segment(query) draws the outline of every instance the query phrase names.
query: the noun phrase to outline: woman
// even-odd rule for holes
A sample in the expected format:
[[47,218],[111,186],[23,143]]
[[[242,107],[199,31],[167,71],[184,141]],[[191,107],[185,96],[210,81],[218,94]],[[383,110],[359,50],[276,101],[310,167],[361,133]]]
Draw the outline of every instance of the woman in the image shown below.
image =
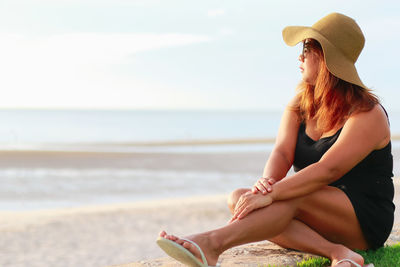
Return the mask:
[[[190,236],[185,239],[161,232],[157,243],[171,256],[188,265],[201,266],[215,265],[220,254],[231,247],[255,241],[269,240],[282,246],[331,258],[332,266],[362,266],[365,260],[351,249],[374,249],[383,245],[391,232],[394,216],[391,145],[389,124],[386,113],[378,100],[361,81],[354,65],[364,45],[363,34],[354,20],[342,14],[332,13],[320,20],[311,27],[287,26],[283,31],[284,41],[291,46],[303,41],[303,51],[299,58],[302,77],[299,92],[289,104],[283,115],[275,146],[266,164],[263,175],[251,189],[238,189],[231,194],[228,202],[233,215],[229,224],[219,229]],[[296,173],[290,176],[286,176],[292,165]]]

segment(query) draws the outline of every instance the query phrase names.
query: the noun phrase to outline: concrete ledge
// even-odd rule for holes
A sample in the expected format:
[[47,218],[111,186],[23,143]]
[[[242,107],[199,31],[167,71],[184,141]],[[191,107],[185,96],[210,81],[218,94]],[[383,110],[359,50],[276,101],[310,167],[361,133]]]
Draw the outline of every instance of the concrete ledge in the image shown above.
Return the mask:
[[[303,253],[296,251],[282,248],[272,243],[265,241],[241,246],[233,248],[223,253],[220,258],[219,261],[222,267],[226,266],[258,267],[269,264],[273,266],[296,266],[296,263],[313,256],[312,254]],[[161,266],[165,267],[184,266],[173,259],[168,257],[164,257],[157,259],[149,260],[120,265],[114,265],[111,267],[146,267]],[[400,222],[394,226],[391,236],[385,244],[390,245],[400,242]]]

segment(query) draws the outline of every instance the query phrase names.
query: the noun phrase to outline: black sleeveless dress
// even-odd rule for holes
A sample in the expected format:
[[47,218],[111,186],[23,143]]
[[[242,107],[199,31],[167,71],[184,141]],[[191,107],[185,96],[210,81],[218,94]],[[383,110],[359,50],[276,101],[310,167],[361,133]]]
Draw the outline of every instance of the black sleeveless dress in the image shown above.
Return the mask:
[[[391,152],[391,141],[383,149],[373,151],[357,165],[342,177],[329,185],[341,189],[348,197],[352,204],[364,235],[371,249],[375,249],[381,247],[387,239],[393,227],[395,206],[393,203],[394,191],[393,178],[393,160]],[[300,125],[295,153],[295,157],[293,167],[296,172],[304,168],[313,163],[318,162],[323,155],[335,142],[340,134],[341,129],[335,134],[329,137],[325,137],[315,141],[308,136],[305,131],[305,123]]]

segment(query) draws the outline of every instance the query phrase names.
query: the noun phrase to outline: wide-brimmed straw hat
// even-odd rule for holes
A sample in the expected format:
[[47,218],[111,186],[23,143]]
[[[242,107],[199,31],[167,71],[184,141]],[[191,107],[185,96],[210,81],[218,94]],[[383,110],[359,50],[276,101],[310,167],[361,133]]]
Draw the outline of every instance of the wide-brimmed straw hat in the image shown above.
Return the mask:
[[365,40],[364,36],[360,28],[355,21],[351,18],[342,14],[336,13],[331,13],[318,21],[310,27],[300,26],[289,26],[283,29],[282,35],[285,42],[288,46],[293,46],[308,38],[317,40],[321,44],[326,64],[328,69],[334,76],[351,83],[367,88],[360,79],[356,69],[355,64],[364,46]]

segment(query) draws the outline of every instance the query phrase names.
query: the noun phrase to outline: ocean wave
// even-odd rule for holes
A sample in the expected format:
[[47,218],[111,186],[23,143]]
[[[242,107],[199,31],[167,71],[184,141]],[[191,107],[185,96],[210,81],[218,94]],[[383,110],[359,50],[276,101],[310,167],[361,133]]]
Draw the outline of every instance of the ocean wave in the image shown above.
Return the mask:
[[0,181],[2,185],[0,189],[0,210],[10,210],[56,208],[68,206],[70,207],[103,203],[132,202],[153,199],[164,199],[162,198],[222,193],[228,193],[238,187],[248,187],[256,180],[257,174],[251,173],[196,171],[183,171],[136,169],[104,169],[100,168],[84,169],[63,168],[59,169],[45,168],[8,168],[0,170]]
[[14,145],[0,144],[0,151],[36,151],[79,152],[96,152],[135,153],[190,153],[213,152],[231,152],[254,151],[270,151],[274,144],[268,141],[270,139],[245,139],[231,140],[207,140],[162,142],[122,143],[76,143],[66,144],[58,143],[36,144],[24,144]]

